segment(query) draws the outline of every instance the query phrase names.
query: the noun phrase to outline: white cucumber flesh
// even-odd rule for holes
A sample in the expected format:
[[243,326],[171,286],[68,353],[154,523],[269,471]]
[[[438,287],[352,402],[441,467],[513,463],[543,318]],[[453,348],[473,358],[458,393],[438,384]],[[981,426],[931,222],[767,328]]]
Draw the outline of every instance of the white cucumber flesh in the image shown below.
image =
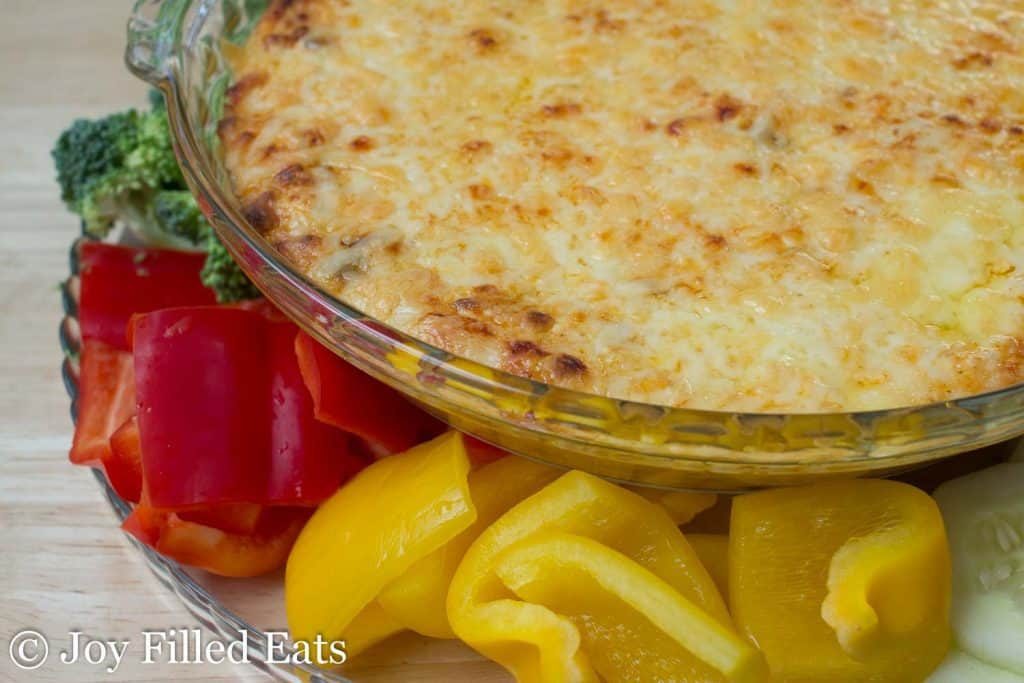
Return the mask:
[[1008,671],[994,667],[962,652],[952,651],[941,664],[929,677],[925,683],[1024,683],[1024,677]]
[[1024,675],[1024,463],[1005,463],[944,483],[934,494],[942,512],[948,535],[953,565],[952,625],[957,643],[964,652],[1000,668]]

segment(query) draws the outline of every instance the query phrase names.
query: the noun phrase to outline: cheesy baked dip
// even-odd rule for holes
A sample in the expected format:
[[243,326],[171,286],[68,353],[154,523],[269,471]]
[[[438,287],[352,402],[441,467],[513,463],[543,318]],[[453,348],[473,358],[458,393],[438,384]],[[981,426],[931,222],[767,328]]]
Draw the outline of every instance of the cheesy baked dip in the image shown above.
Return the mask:
[[442,348],[523,376],[600,394],[676,406],[752,411],[825,411],[871,409],[936,401],[1002,387],[1024,380],[1024,1],[959,2],[622,0],[581,1],[383,0],[278,0],[267,12],[246,45],[231,56],[236,76],[220,131],[226,163],[247,218],[296,267],[350,305]]

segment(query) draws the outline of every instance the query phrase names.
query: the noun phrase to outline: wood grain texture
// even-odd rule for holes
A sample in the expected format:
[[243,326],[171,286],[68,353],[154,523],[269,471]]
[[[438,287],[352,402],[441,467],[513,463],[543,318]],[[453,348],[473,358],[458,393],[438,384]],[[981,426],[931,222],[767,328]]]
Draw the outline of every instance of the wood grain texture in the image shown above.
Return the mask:
[[[57,284],[67,273],[67,247],[78,231],[77,220],[61,206],[48,152],[58,134],[74,117],[95,115],[144,102],[145,88],[122,68],[124,25],[131,7],[129,0],[61,1],[4,0],[5,27],[0,43],[0,367],[0,648],[0,681],[252,681],[268,679],[249,667],[229,665],[142,664],[141,630],[192,627],[195,619],[155,579],[123,537],[89,472],[71,467],[66,458],[71,432],[67,398],[60,380],[56,331],[61,312]],[[352,673],[358,682],[383,683],[393,681],[508,681],[502,671],[455,642],[432,642],[406,634],[360,659]],[[117,673],[109,676],[98,666],[61,664],[56,659],[73,628],[97,637],[133,641]],[[16,669],[6,655],[12,634],[24,628],[34,628],[51,639],[50,661],[31,675]],[[245,584],[234,587],[234,599],[245,599]]]

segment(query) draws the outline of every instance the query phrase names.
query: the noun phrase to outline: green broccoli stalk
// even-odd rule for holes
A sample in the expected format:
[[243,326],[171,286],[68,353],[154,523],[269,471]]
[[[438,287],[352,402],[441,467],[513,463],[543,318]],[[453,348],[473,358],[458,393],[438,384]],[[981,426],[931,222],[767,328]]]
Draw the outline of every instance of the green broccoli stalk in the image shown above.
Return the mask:
[[261,296],[259,291],[237,265],[214,231],[212,229],[207,231],[204,245],[207,255],[201,275],[204,284],[216,292],[218,300],[222,302],[227,302],[251,299]]
[[193,195],[187,190],[163,190],[156,193],[153,198],[153,217],[160,230],[177,238],[184,239],[191,245],[202,247],[207,233],[210,231],[210,226],[201,212]]
[[164,190],[155,194],[153,203],[155,219],[164,232],[187,240],[208,253],[201,275],[203,283],[215,292],[219,301],[228,302],[250,299],[259,297],[260,293],[242,271],[221,242],[203,215],[194,196],[187,190]]
[[256,297],[259,293],[220,243],[187,187],[174,155],[166,112],[161,98],[152,98],[152,110],[119,112],[94,120],[77,120],[60,136],[52,153],[63,200],[69,209],[81,217],[84,234],[96,237],[105,237],[116,224],[124,224],[152,245],[206,251],[207,261],[203,273],[204,284],[213,289],[219,301],[226,302]]

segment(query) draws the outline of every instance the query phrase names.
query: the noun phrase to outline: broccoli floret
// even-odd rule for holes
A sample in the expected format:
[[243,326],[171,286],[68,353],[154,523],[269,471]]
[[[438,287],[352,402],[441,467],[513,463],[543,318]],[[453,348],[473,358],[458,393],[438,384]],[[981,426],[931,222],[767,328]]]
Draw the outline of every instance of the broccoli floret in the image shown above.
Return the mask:
[[201,276],[203,283],[215,292],[218,301],[225,303],[255,298],[261,295],[234,261],[201,212],[194,196],[187,190],[166,190],[156,194],[154,200],[154,214],[162,229],[171,234],[186,239],[207,253]]
[[158,222],[165,231],[188,240],[203,249],[207,255],[201,275],[204,284],[215,292],[219,301],[225,303],[255,298],[261,295],[234,261],[201,212],[194,196],[187,190],[169,190],[157,193],[154,200],[154,211]]
[[187,190],[165,190],[155,193],[153,201],[154,218],[161,229],[170,234],[186,240],[193,245],[202,246],[207,232],[210,228],[195,199],[191,192]]
[[187,190],[167,190],[156,194],[154,200],[154,211],[157,221],[166,232],[188,240],[205,251],[207,255],[201,274],[202,282],[215,293],[219,302],[226,303],[259,297],[260,293],[238,266],[204,217],[193,195]]
[[62,198],[70,209],[82,218],[84,232],[95,237],[104,237],[116,223],[124,223],[153,245],[200,249],[208,254],[201,278],[216,294],[219,301],[228,302],[258,297],[259,293],[230,256],[211,228],[186,185],[174,155],[163,98],[151,95],[152,109],[148,111],[125,111],[95,120],[77,120],[59,138],[53,152]]
[[183,179],[173,154],[166,117],[162,113],[129,111],[113,114],[98,120],[77,120],[59,138],[53,152],[62,198],[71,210],[82,218],[84,231],[93,236],[104,236],[119,218],[144,230],[151,219],[150,206],[154,192],[164,187],[183,187]]
[[218,300],[223,303],[252,299],[262,295],[241,270],[212,229],[207,232],[204,245],[207,255],[201,275],[203,283],[215,292]]

